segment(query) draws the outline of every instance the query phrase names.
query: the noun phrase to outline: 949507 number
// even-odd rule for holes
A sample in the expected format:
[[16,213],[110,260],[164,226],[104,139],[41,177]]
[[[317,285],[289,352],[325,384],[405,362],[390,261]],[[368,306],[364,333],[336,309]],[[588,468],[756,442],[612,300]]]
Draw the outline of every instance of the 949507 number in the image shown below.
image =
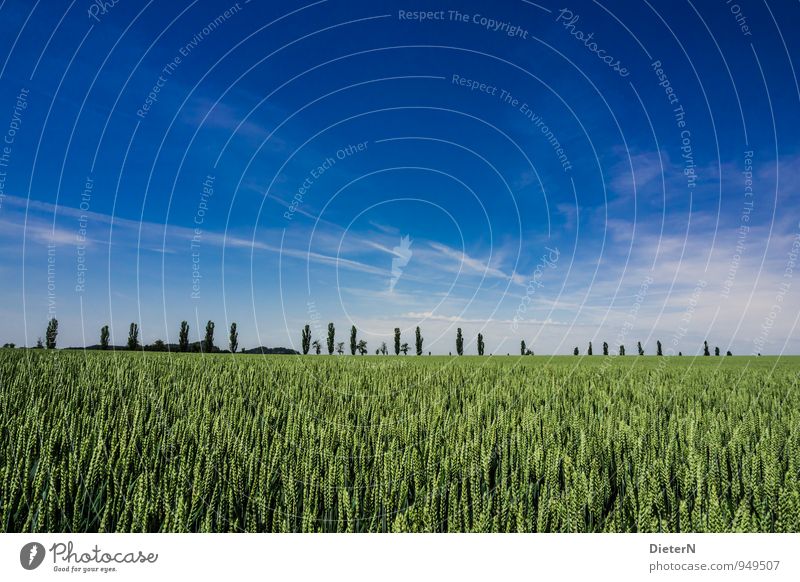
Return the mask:
[[773,561],[771,560],[766,561],[764,560],[740,560],[736,562],[737,570],[764,571],[764,570],[769,571],[777,570],[781,561],[778,560]]

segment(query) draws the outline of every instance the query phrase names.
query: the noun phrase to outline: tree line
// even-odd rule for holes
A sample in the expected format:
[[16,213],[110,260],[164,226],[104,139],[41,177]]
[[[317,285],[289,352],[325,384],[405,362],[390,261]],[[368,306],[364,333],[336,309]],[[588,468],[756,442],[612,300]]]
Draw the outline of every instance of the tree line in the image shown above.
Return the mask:
[[[191,342],[189,337],[190,329],[189,323],[185,320],[181,322],[178,334],[178,343],[175,347],[175,351],[186,352],[204,352],[208,353],[222,351],[215,343],[215,323],[210,320],[206,323],[204,338],[198,341]],[[133,321],[129,327],[127,341],[125,348],[132,350],[161,351],[173,351],[172,346],[159,339],[148,345],[141,345],[139,338],[139,325]],[[45,334],[45,343],[40,337],[37,341],[36,348],[56,349],[58,330],[58,321],[55,317],[48,322]],[[100,330],[98,347],[102,350],[117,349],[119,347],[110,345],[110,329],[108,325],[103,325]],[[230,326],[228,340],[228,351],[235,354],[239,348],[237,323],[233,322]],[[2,347],[15,347],[14,344],[6,344]]]
[[[656,341],[656,356],[663,356],[662,344],[660,340]],[[703,352],[703,356],[711,356],[708,341],[704,341]],[[639,356],[644,356],[645,352],[641,342],[637,342],[637,351]],[[607,342],[603,342],[602,347],[604,356],[609,356],[609,346]],[[625,345],[620,345],[618,349],[618,356],[626,356]],[[593,356],[593,348],[591,340],[588,344],[586,355]],[[573,355],[577,356],[580,355],[580,349],[576,346],[573,351]],[[720,356],[720,349],[717,345],[714,349],[715,356]],[[733,356],[732,352],[728,350],[725,356]],[[678,356],[683,356],[682,352],[678,351]],[[525,349],[523,340],[523,353]]]
[[[214,343],[215,323],[210,320],[206,323],[204,337],[201,341],[189,342],[190,325],[184,320],[180,325],[176,350],[182,352],[200,352],[209,353],[223,351]],[[144,346],[139,343],[139,325],[132,321],[129,327],[126,348],[130,350],[163,351],[173,351],[171,346],[158,339],[152,344]],[[311,327],[307,324],[301,329],[301,348],[304,355],[312,351],[319,356],[322,352],[322,342],[318,339],[312,339]],[[47,324],[44,343],[40,337],[35,348],[56,349],[59,321],[52,317]],[[345,342],[341,341],[337,342],[335,325],[332,321],[327,327],[326,347],[328,355],[345,353]],[[358,339],[358,330],[354,324],[350,328],[349,349],[351,355],[366,355],[368,351],[367,340]],[[401,341],[401,329],[396,327],[394,331],[394,355],[407,355],[410,350],[409,343]],[[230,323],[227,352],[236,353],[239,348],[237,322]],[[100,342],[98,347],[104,351],[110,348],[110,332],[108,324],[100,328]],[[459,326],[456,333],[455,346],[457,355],[462,357],[464,349],[464,340],[462,330]],[[418,356],[423,355],[423,338],[419,325],[415,330],[415,351]],[[485,343],[483,334],[478,332],[476,340],[478,355],[483,356],[485,352]],[[535,355],[523,339],[520,343],[520,356]],[[385,341],[375,351],[375,355],[387,355],[389,351]],[[703,343],[703,356],[711,356],[711,350],[707,340]],[[656,356],[663,356],[662,343],[657,339],[656,346]],[[609,356],[609,345],[605,340],[602,344],[602,352],[604,356]],[[637,342],[637,355],[644,356],[645,352],[641,342]],[[626,351],[624,345],[618,345],[618,356],[626,356]],[[590,340],[586,355],[593,356],[593,346]],[[573,351],[573,355],[580,356],[580,349],[576,346]],[[720,349],[717,345],[714,349],[715,356],[720,356]],[[14,348],[14,344],[5,343],[3,348]],[[728,350],[725,355],[732,356],[732,352]],[[682,352],[678,352],[678,356],[683,356]]]

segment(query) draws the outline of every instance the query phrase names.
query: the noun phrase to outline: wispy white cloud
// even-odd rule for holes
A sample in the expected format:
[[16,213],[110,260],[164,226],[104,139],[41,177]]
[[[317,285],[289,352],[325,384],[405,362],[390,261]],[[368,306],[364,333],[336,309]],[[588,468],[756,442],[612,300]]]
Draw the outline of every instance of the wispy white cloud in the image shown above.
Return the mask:
[[[436,260],[441,267],[451,272],[459,272],[467,274],[476,274],[487,277],[507,280],[519,285],[525,285],[525,277],[516,273],[507,273],[495,266],[490,265],[485,259],[477,258],[438,242],[429,242],[428,246],[438,254]],[[443,260],[450,259],[450,261]]]

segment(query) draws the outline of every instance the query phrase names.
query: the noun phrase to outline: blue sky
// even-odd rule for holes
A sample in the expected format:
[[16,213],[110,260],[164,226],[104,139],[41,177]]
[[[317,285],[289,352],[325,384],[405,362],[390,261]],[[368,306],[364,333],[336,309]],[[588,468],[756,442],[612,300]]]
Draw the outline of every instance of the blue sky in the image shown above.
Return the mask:
[[0,190],[3,341],[33,345],[53,314],[60,320],[59,345],[94,345],[100,326],[110,323],[116,344],[124,343],[129,322],[139,321],[144,341],[175,340],[180,320],[189,320],[193,337],[209,318],[217,323],[219,344],[230,321],[238,322],[241,346],[298,346],[300,326],[311,321],[319,337],[330,320],[343,340],[354,323],[373,350],[399,326],[410,343],[417,324],[434,354],[454,350],[455,328],[463,327],[470,354],[478,331],[486,336],[487,353],[515,353],[523,337],[538,353],[570,353],[575,346],[642,342],[651,354],[659,338],[669,350],[697,353],[704,339],[734,353],[798,353],[799,282],[794,264],[800,238],[799,154],[800,98],[795,63],[800,49],[788,24],[800,18],[796,2],[505,2],[498,6],[474,2],[116,2],[118,3],[4,1],[0,8],[0,131],[7,138]]

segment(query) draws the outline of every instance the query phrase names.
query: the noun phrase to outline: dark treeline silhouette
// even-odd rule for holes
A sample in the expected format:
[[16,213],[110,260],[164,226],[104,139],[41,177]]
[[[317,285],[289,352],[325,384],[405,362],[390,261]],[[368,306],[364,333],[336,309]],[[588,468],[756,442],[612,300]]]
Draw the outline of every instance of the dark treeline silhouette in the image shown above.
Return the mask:
[[[203,353],[281,354],[300,354],[296,350],[281,347],[271,348],[260,346],[249,350],[239,349],[238,328],[235,322],[229,324],[228,349],[223,350],[214,344],[215,323],[210,320],[206,323],[204,339],[190,342],[190,326],[186,320],[180,323],[177,344],[167,343],[157,338],[152,344],[144,345],[139,341],[139,324],[130,322],[126,346],[111,346],[111,330],[107,324],[100,328],[99,344],[85,347],[68,349],[128,350]],[[56,349],[59,324],[57,318],[51,318],[47,323],[44,342],[39,338],[34,349]],[[312,350],[317,356],[322,353],[321,339],[312,339],[311,325],[305,324],[301,331],[301,344],[302,354],[306,355]],[[327,327],[326,346],[328,355],[344,355],[345,342],[335,342],[335,326],[332,321]],[[367,355],[368,345],[365,339],[359,340],[357,326],[351,325],[349,346],[351,355]],[[393,328],[393,346],[395,355],[407,355],[410,350],[409,342],[402,342],[400,328]],[[418,325],[415,330],[415,353],[419,356],[423,355],[423,336]],[[461,357],[464,353],[464,336],[461,328],[456,329],[456,354]],[[476,347],[479,357],[485,354],[485,339],[483,333],[477,333]],[[520,355],[535,355],[523,338],[520,342]],[[387,355],[389,351],[386,342],[382,343],[374,352],[378,355]],[[656,356],[664,356],[662,342],[656,339]],[[710,356],[712,351],[706,339],[703,343],[703,356]],[[604,341],[602,345],[603,356],[609,356],[609,343]],[[642,343],[637,341],[638,356],[646,355]],[[618,356],[626,356],[625,345],[618,345]],[[586,355],[593,356],[593,343],[589,340]],[[6,343],[1,347],[12,350],[17,345],[13,343]],[[721,356],[721,350],[717,345],[714,349],[714,356]],[[571,353],[576,356],[580,355],[580,349],[576,346]],[[728,349],[724,355],[733,356],[732,352]],[[677,356],[683,356],[683,352],[678,352]]]

